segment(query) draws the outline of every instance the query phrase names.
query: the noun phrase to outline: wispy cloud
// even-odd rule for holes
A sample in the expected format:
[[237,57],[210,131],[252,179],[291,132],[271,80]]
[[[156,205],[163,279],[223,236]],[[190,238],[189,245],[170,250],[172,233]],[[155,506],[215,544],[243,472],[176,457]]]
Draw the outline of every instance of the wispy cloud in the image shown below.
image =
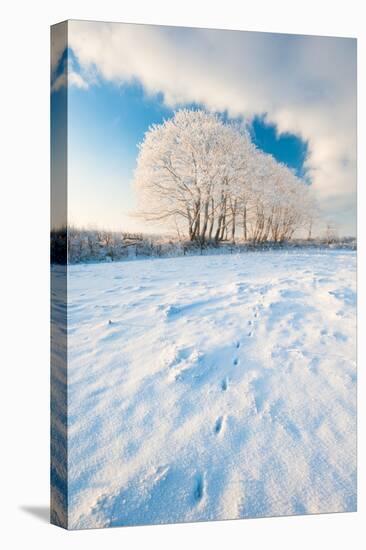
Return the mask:
[[64,50],[57,49],[55,54],[51,60],[51,91],[55,92],[61,89],[62,87],[71,86],[85,90],[89,88],[89,82],[78,72],[73,59],[70,55],[64,58]]

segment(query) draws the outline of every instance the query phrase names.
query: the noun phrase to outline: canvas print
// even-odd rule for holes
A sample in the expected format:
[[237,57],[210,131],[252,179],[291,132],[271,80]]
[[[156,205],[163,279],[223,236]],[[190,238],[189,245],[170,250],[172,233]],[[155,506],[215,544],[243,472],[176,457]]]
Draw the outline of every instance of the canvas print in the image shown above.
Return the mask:
[[70,529],[79,529],[356,511],[356,39],[82,21],[68,21],[51,27],[51,207],[52,361],[51,384],[51,522]]

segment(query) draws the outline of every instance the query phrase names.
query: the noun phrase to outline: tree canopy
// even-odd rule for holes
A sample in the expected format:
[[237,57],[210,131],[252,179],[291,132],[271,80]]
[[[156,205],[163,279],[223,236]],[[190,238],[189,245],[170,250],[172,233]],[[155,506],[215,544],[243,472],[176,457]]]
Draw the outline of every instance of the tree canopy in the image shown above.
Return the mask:
[[256,148],[244,126],[224,121],[219,115],[200,110],[180,110],[170,119],[161,124],[150,127],[140,145],[134,184],[137,193],[139,214],[149,221],[174,225],[178,233],[193,241],[205,242],[230,240],[234,243],[239,234],[243,241],[263,242],[269,240],[276,242],[289,241],[297,229],[305,229],[311,234],[312,221],[316,211],[316,206],[306,183],[296,176],[288,167]]

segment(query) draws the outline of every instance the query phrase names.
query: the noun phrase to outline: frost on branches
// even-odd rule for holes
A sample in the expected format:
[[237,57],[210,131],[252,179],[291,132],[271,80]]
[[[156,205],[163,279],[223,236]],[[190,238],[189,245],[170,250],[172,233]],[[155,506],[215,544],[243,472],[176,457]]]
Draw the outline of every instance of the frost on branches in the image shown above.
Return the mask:
[[290,240],[296,230],[301,230],[310,235],[316,208],[308,186],[287,167],[276,161],[273,157],[258,150],[252,142],[246,129],[238,124],[226,123],[218,115],[198,110],[182,110],[175,113],[173,118],[150,128],[139,146],[139,153],[134,183],[139,203],[138,214],[146,220],[174,228],[180,236],[200,243],[229,241],[234,242],[240,231],[240,240],[258,243],[267,241],[280,242]]

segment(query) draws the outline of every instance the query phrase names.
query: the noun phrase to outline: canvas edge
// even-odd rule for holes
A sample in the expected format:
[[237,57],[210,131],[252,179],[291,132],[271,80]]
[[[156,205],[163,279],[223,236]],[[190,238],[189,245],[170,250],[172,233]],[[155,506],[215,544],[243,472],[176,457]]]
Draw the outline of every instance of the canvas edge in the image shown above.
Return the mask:
[[[50,388],[50,522],[68,530],[68,449],[67,426],[67,135],[68,103],[67,72],[68,21],[50,26],[50,103],[51,125],[50,131],[51,169],[50,173],[51,187],[51,204],[50,269],[51,295]],[[57,78],[61,84],[59,88],[55,84]],[[60,66],[62,72],[58,74]]]

